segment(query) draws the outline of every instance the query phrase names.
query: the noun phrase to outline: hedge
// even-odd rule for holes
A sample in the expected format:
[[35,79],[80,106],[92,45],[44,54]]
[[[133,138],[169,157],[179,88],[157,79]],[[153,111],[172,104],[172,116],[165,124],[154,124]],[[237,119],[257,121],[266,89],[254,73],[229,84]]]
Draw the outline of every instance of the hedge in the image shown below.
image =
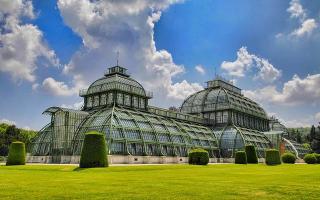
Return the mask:
[[80,168],[104,167],[108,167],[107,152],[105,138],[103,134],[93,131],[92,132],[86,133],[85,136],[84,143],[82,149],[80,160]]
[[317,161],[317,162],[315,163],[320,164],[320,154],[318,154],[314,153],[315,156]]
[[315,155],[313,154],[306,154],[303,159],[304,159],[305,163],[309,164],[313,164],[317,163],[317,159]]
[[245,151],[237,151],[235,155],[235,164],[247,164],[247,156]]
[[194,149],[190,151],[188,155],[189,159],[189,161],[188,159],[189,164],[200,165],[207,165],[209,162],[209,155],[207,151],[203,149]]
[[294,164],[296,160],[296,156],[294,154],[290,153],[284,153],[281,157],[283,163],[292,164]]
[[26,159],[26,155],[25,144],[22,142],[18,141],[10,143],[9,152],[7,160],[6,165],[25,165]]
[[265,156],[265,163],[268,165],[277,165],[281,164],[280,155],[279,151],[275,149],[268,149],[267,151],[266,149]]
[[252,145],[247,145],[246,147],[245,145],[245,150],[247,157],[247,163],[256,164],[258,163],[258,159],[256,151],[254,146]]

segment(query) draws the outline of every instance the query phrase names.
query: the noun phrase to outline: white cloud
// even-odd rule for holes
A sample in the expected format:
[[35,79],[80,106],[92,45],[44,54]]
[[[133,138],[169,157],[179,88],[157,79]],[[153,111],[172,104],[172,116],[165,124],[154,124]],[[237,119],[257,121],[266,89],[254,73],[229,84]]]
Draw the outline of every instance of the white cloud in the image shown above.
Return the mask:
[[[293,18],[297,18],[299,21],[299,28],[298,28],[294,30],[288,35],[286,36],[291,36],[295,38],[300,38],[306,35],[311,35],[311,34],[318,26],[318,25],[315,19],[312,18],[306,19],[307,17],[307,11],[304,9],[299,0],[291,0],[289,8],[286,10],[290,13],[290,17]],[[280,33],[276,35],[277,40],[278,39],[285,35],[284,34]]]
[[315,120],[320,123],[320,112],[319,112],[315,114]]
[[320,83],[320,74],[316,74],[312,75],[308,75],[306,78],[302,79],[297,75],[294,75],[293,78],[284,84],[282,89],[280,90],[277,89],[276,86],[270,85],[266,87],[252,91],[248,90],[243,91],[245,95],[262,103],[267,103],[285,105],[291,106],[301,104],[309,105],[310,104],[319,105],[320,93],[319,87]]
[[81,102],[77,102],[72,105],[69,105],[63,104],[59,107],[72,109],[79,110],[81,109],[83,105],[83,101],[79,101]]
[[195,68],[196,71],[203,75],[206,73],[206,72],[202,65],[196,65]]
[[[154,91],[156,97],[158,98],[161,105],[170,105],[172,100],[181,98],[177,93],[173,92],[172,87],[174,85],[173,78],[184,72],[184,66],[175,64],[170,53],[165,50],[157,50],[155,45],[154,36],[154,24],[160,19],[162,11],[172,4],[181,1],[167,0],[156,1],[144,0],[120,1],[59,0],[58,5],[62,17],[65,23],[77,34],[82,38],[84,47],[74,54],[71,60],[64,68],[64,73],[71,75],[80,75],[86,83],[91,82],[99,77],[106,68],[115,65],[116,52],[120,50],[120,55],[119,64],[128,68],[130,73],[148,89]],[[192,83],[185,82],[183,83],[193,87]]]
[[176,99],[182,100],[189,96],[190,95],[194,93],[203,89],[203,87],[197,83],[194,83],[190,84],[185,80],[184,80],[180,83],[176,83],[170,86],[169,91],[169,97],[173,97]]
[[299,18],[304,19],[306,16],[306,12],[303,8],[299,0],[292,0],[290,3],[290,7],[286,10],[291,14],[290,17],[293,18]]
[[3,118],[4,119],[0,119],[0,123],[5,123],[11,125],[16,125],[16,123],[17,122],[13,121]]
[[36,79],[34,72],[37,68],[37,62],[39,57],[42,57],[51,64],[57,66],[59,61],[55,58],[55,53],[46,46],[43,41],[43,34],[37,27],[31,24],[22,24],[21,19],[22,17],[35,18],[31,1],[23,0],[6,0],[0,2],[0,67],[0,71],[8,73],[12,76],[14,80],[26,80],[32,82]]
[[40,85],[38,83],[34,83],[33,85],[32,83],[32,90],[35,91],[39,88]]
[[78,91],[74,88],[70,88],[63,82],[56,81],[54,78],[50,77],[49,77],[45,79],[42,84],[43,89],[50,93],[54,95],[61,96],[70,96],[76,94],[77,94]]
[[298,29],[294,30],[291,34],[294,36],[301,37],[305,35],[310,35],[318,26],[315,20],[316,19],[308,19],[304,21]]
[[221,68],[225,70],[229,75],[239,77],[244,77],[248,71],[249,72],[253,68],[258,70],[258,72],[254,75],[255,79],[260,79],[266,82],[272,82],[278,79],[281,75],[281,71],[276,68],[267,60],[263,58],[261,58],[255,55],[248,52],[246,47],[242,47],[238,50],[237,54],[237,58],[236,60],[232,62],[228,61],[223,61],[221,65]]

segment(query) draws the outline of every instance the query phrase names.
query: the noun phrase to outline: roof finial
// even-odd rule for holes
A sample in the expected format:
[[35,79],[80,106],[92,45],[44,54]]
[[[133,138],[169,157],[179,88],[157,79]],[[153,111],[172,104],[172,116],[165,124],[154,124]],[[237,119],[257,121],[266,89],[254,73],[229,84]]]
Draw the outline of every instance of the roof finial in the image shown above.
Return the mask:
[[217,77],[217,70],[215,65],[214,67],[214,73],[216,79]]
[[119,54],[120,54],[118,49],[117,54],[117,66],[119,66]]

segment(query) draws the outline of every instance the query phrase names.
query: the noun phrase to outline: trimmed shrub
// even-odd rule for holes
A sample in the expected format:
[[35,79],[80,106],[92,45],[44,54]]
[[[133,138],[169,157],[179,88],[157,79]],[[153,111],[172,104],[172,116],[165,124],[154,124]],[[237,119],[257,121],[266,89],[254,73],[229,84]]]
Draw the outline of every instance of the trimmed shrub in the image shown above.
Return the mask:
[[194,149],[190,151],[188,155],[189,159],[189,164],[200,165],[207,165],[209,162],[209,155],[207,151],[203,149]]
[[320,164],[320,154],[318,154],[314,153],[315,156],[317,161],[317,162],[315,163]]
[[5,161],[5,157],[4,156],[0,156],[0,162],[4,162]]
[[275,149],[268,149],[267,151],[266,149],[265,156],[265,163],[268,165],[277,165],[281,164],[280,155],[279,151]]
[[294,164],[296,160],[296,156],[294,154],[290,153],[284,153],[281,157],[283,163]]
[[305,163],[309,164],[313,164],[317,163],[317,159],[315,155],[313,154],[306,154],[303,159],[304,159]]
[[258,159],[256,151],[254,146],[252,145],[247,145],[246,147],[245,145],[245,150],[247,158],[247,163],[253,164],[257,164],[258,163]]
[[235,155],[235,164],[247,164],[247,156],[245,151],[237,151]]
[[84,168],[103,167],[108,167],[107,152],[105,139],[103,134],[93,131],[92,132],[86,133],[85,136],[84,143],[82,149],[80,160],[80,168]]
[[26,157],[25,144],[22,142],[18,141],[10,143],[9,152],[7,160],[6,165],[25,165]]

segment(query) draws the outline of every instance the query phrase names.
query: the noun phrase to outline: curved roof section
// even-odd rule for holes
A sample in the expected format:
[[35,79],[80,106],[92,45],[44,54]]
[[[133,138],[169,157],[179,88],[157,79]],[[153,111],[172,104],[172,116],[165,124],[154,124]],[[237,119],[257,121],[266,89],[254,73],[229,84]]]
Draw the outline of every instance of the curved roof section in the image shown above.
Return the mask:
[[259,157],[264,157],[264,150],[271,147],[271,142],[262,132],[255,130],[243,128],[232,125],[233,126],[226,126],[225,128],[219,129],[218,130],[214,129],[215,132],[220,132],[220,145],[221,153],[222,157],[232,157],[236,151],[244,149],[245,145],[252,145],[256,147],[257,153]]
[[52,129],[53,129],[51,123],[49,123],[39,131],[36,137],[32,139],[32,143],[30,151],[31,154],[36,156],[39,155],[49,155],[51,150],[52,142],[52,138],[53,134]]
[[221,87],[210,87],[212,88],[207,88],[189,96],[183,103],[181,107],[181,112],[193,114],[198,113],[205,112],[209,112],[219,110],[232,109],[252,115],[263,118],[267,119],[266,113],[262,107],[258,104],[250,99],[246,97],[239,92],[237,92]]
[[128,154],[135,155],[150,155],[187,156],[188,150],[194,147],[200,147],[208,150],[213,158],[213,150],[218,149],[218,142],[211,129],[197,124],[181,122],[154,114],[146,112],[135,111],[114,107],[100,110],[87,117],[81,125],[73,140],[72,151],[74,155],[80,155],[82,144],[85,133],[91,130],[94,130],[105,133],[110,149],[110,154],[119,154],[124,155]]
[[84,96],[97,93],[104,92],[110,90],[118,90],[130,93],[133,93],[140,96],[147,96],[146,92],[143,87],[140,83],[133,79],[127,74],[125,73],[126,69],[119,66],[114,66],[116,67],[109,68],[109,72],[105,74],[105,77],[103,77],[97,80],[90,85],[89,88],[84,90],[80,91],[80,96]]

